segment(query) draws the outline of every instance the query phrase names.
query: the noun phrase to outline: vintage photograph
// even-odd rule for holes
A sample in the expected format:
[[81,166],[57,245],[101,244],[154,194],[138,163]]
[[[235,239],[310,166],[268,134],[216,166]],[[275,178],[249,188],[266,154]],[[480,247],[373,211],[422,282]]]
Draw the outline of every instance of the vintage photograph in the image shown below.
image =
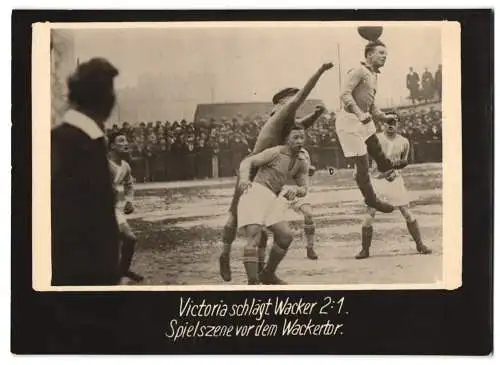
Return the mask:
[[460,57],[460,50],[450,49],[457,41],[444,42],[446,22],[345,23],[341,22],[223,22],[140,25],[100,24],[50,25],[50,107],[47,111],[47,152],[50,144],[50,198],[50,234],[45,244],[34,242],[37,286],[43,290],[68,287],[119,286],[133,291],[143,287],[175,287],[206,286],[268,289],[324,285],[412,288],[418,285],[445,288],[451,266],[460,283],[461,240],[446,239],[445,227],[461,238],[460,224],[445,212],[461,209],[460,170],[450,175],[446,166],[461,166],[461,156],[444,152],[460,141],[460,89],[447,90],[442,72],[459,80],[461,71],[450,61]]

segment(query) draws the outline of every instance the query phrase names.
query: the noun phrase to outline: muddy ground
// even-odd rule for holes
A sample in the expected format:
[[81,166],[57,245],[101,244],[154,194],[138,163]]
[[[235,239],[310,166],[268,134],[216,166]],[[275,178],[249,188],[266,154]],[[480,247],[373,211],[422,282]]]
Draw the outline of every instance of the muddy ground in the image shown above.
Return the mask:
[[[310,193],[316,217],[316,246],[319,259],[315,261],[305,258],[305,241],[302,228],[302,217],[290,210],[287,215],[296,236],[287,256],[279,268],[279,276],[291,284],[367,284],[430,283],[441,280],[442,264],[442,201],[441,197],[442,171],[441,164],[410,165],[404,172],[404,178],[412,201],[411,208],[420,225],[424,242],[435,252],[430,256],[417,255],[403,219],[398,211],[390,214],[378,214],[374,224],[374,235],[372,247],[372,257],[366,260],[355,260],[354,257],[360,248],[360,228],[366,209],[362,203],[361,196],[354,183],[351,170],[340,170],[332,177],[325,171],[318,171],[313,178]],[[218,275],[218,256],[222,247],[221,230],[225,222],[235,179],[220,179],[173,183],[160,183],[138,184],[136,188],[135,212],[129,216],[129,221],[139,240],[133,268],[145,276],[145,285],[226,284]],[[233,284],[246,284],[241,258],[243,241],[240,236],[233,245],[232,258]]]

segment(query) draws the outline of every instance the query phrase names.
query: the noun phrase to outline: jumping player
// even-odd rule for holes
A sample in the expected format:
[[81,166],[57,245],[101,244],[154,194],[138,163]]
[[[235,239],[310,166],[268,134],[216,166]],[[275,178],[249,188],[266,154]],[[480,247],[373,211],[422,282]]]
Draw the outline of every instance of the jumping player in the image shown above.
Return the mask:
[[[140,282],[144,280],[142,276],[130,270],[130,268],[135,249],[137,239],[130,227],[124,214],[131,214],[134,210],[132,203],[134,195],[134,190],[132,172],[130,166],[123,157],[129,153],[129,147],[127,138],[124,134],[116,133],[110,137],[108,142],[110,148],[109,161],[116,197],[116,217],[120,232],[120,236],[122,243],[121,248],[120,271],[123,278],[127,278],[135,282]],[[119,194],[117,188],[119,185],[123,185],[124,195]]]
[[[294,88],[286,88],[275,94],[272,100],[274,108],[269,119],[264,125],[258,135],[252,154],[257,154],[269,148],[283,144],[284,138],[296,124],[302,125],[302,127],[306,129],[314,123],[324,111],[324,107],[318,106],[314,112],[307,116],[297,123],[295,116],[296,112],[306,99],[324,73],[333,67],[333,63],[325,63],[318,69],[301,90]],[[224,281],[231,281],[230,256],[231,246],[235,238],[238,225],[238,214],[237,209],[241,193],[238,188],[239,184],[239,178],[238,176],[229,212],[229,216],[223,230],[223,251],[220,256],[219,261],[220,274]],[[256,173],[256,170],[250,172],[250,181],[252,181]],[[265,232],[262,237],[264,247],[267,240]]]
[[[244,250],[243,260],[249,285],[255,285],[259,283],[271,285],[287,284],[276,276],[276,270],[279,264],[285,256],[293,238],[288,222],[284,220],[284,214],[287,208],[287,201],[292,201],[296,198],[304,197],[307,193],[308,181],[308,162],[302,148],[305,140],[305,133],[303,127],[294,126],[287,137],[285,145],[276,146],[250,156],[243,160],[240,166],[240,174],[239,189],[242,194],[238,206],[238,227],[243,231],[247,241]],[[274,234],[274,242],[266,264],[262,271],[258,271],[258,249],[262,231],[266,227]],[[284,188],[287,179],[294,179],[297,186]],[[258,169],[252,184],[250,178],[252,169]]]
[[388,213],[393,211],[394,207],[386,202],[379,200],[370,181],[369,172],[369,154],[376,162],[379,170],[389,180],[394,179],[394,171],[391,162],[384,154],[376,134],[374,120],[383,121],[393,118],[387,115],[377,108],[374,102],[377,86],[377,76],[380,72],[380,68],[384,66],[387,56],[386,46],[378,40],[367,44],[364,51],[365,61],[358,67],[349,71],[341,96],[344,109],[340,111],[337,116],[336,126],[337,132],[345,157],[354,159],[356,169],[355,179],[367,205],[381,212]]
[[[384,126],[384,132],[376,135],[380,142],[384,152],[392,162],[396,169],[395,180],[388,182],[376,167],[372,173],[372,179],[376,192],[385,197],[389,203],[398,208],[405,220],[409,232],[416,244],[417,251],[422,254],[429,254],[433,252],[422,243],[418,222],[409,209],[409,197],[403,179],[399,170],[407,166],[410,147],[409,141],[401,135],[397,133],[396,128],[397,119],[386,119]],[[367,216],[362,225],[362,249],[356,257],[356,259],[361,259],[368,258],[370,254],[369,251],[371,245],[373,230],[372,223],[375,217],[376,209],[369,207]]]

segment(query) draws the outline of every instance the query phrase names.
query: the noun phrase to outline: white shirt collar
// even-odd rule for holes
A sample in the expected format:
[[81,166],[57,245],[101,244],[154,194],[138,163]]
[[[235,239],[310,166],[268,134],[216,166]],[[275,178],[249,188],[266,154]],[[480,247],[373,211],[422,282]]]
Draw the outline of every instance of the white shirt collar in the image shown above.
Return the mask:
[[64,114],[63,120],[64,122],[74,127],[79,129],[89,136],[90,138],[94,140],[105,136],[102,130],[95,121],[83,114],[75,110],[71,109]]

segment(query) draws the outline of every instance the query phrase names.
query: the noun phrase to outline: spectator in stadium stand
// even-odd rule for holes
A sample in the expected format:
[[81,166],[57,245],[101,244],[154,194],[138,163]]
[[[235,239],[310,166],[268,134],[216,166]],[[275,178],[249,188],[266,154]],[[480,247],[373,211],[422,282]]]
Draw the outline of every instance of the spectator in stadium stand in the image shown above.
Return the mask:
[[171,149],[172,157],[172,178],[174,181],[179,180],[184,180],[184,167],[185,147],[181,135],[177,134],[175,137],[174,142]]
[[224,177],[232,176],[231,165],[232,164],[231,157],[231,153],[229,142],[226,137],[226,133],[220,135],[217,142],[219,170],[219,176]]
[[185,160],[185,180],[193,180],[196,176],[196,152],[194,135],[189,134],[186,139],[185,145],[186,145],[185,151],[186,155]]
[[165,163],[166,167],[165,177],[166,181],[172,181],[174,180],[175,172],[174,173],[175,164],[174,157],[172,151],[172,147],[175,142],[175,138],[172,132],[169,130],[166,134],[166,142],[167,150]]
[[437,71],[435,73],[434,80],[435,84],[435,88],[437,95],[439,101],[441,101],[442,95],[442,65],[440,64],[439,63]]
[[146,161],[145,172],[146,170],[145,179],[146,181],[150,182],[154,181],[153,175],[156,144],[156,135],[152,132],[148,137],[148,139],[145,146],[144,153]]
[[211,162],[212,152],[207,142],[207,134],[202,133],[197,140],[196,157],[196,169],[198,178],[206,178],[211,177]]
[[410,67],[409,72],[407,75],[406,80],[406,86],[410,93],[410,98],[412,102],[412,104],[415,104],[415,100],[418,100],[419,94],[419,85],[420,79],[417,73],[415,72],[414,71],[412,67]]
[[427,66],[422,76],[422,96],[424,100],[426,103],[431,100],[433,99],[434,93],[434,82],[432,74],[429,72]]
[[167,166],[166,164],[168,151],[167,142],[165,136],[160,136],[158,147],[156,151],[154,167],[154,177],[155,181],[166,181],[166,172]]

